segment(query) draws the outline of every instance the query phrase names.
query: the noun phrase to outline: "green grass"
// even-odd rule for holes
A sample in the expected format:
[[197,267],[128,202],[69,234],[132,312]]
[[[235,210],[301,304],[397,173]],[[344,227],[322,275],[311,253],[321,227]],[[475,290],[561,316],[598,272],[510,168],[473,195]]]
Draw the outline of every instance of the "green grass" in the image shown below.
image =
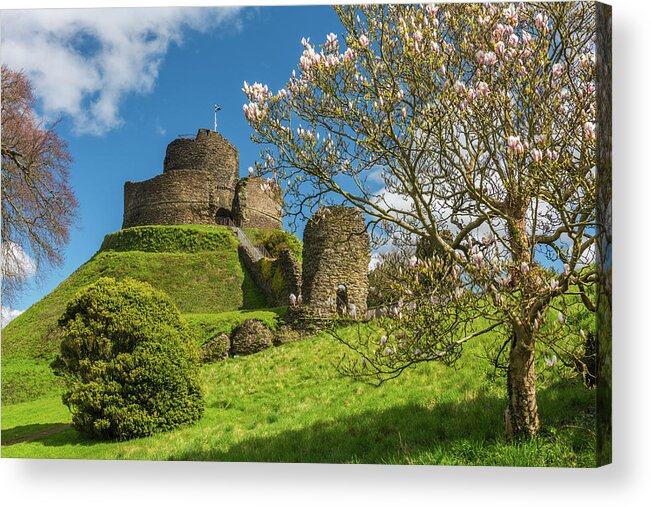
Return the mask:
[[[481,350],[480,343],[469,345],[456,369],[436,363],[421,364],[378,388],[361,383],[340,375],[333,366],[344,350],[332,337],[322,334],[311,339],[276,347],[251,356],[231,359],[203,367],[202,373],[206,394],[206,413],[198,424],[171,432],[121,443],[99,443],[84,438],[72,429],[3,448],[2,457],[295,462],[454,464],[459,465],[594,466],[594,392],[573,381],[551,382],[539,390],[539,403],[543,429],[542,436],[525,443],[509,443],[503,437],[502,414],[506,402],[503,381],[487,382],[488,364],[478,356]],[[55,395],[37,400],[3,407],[2,440],[10,440],[69,422],[70,418]]]
[[281,307],[272,309],[258,310],[245,310],[215,314],[185,314],[184,316],[190,327],[196,333],[196,337],[199,344],[204,343],[218,334],[224,333],[229,334],[240,324],[246,320],[251,319],[256,319],[262,321],[269,328],[274,330],[278,327],[279,321],[285,314],[287,309],[286,307]]
[[[58,352],[59,342],[57,322],[67,303],[79,289],[104,276],[110,276],[119,279],[130,277],[147,282],[167,293],[183,313],[215,313],[264,308],[266,300],[240,262],[238,254],[238,243],[234,235],[225,227],[194,226],[151,226],[124,230],[107,236],[101,250],[78,269],[52,292],[27,310],[2,330],[2,404],[27,400],[43,394],[49,383],[57,380],[49,373],[49,363]],[[24,377],[32,380],[20,381]]]

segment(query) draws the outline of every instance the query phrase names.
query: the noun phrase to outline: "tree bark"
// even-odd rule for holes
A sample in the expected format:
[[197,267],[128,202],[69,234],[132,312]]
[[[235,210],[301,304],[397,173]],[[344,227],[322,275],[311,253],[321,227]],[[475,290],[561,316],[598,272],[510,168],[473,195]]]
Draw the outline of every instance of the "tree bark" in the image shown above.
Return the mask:
[[536,379],[534,359],[535,353],[534,338],[523,326],[515,326],[512,337],[507,378],[508,405],[505,414],[505,429],[508,437],[519,438],[527,438],[535,435],[540,427],[538,412],[536,390]]

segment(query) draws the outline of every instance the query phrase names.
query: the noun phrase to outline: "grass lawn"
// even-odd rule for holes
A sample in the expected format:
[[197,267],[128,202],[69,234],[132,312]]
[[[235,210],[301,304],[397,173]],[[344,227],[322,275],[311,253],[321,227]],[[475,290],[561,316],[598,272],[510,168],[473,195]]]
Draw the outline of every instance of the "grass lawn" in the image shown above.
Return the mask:
[[594,393],[573,380],[561,381],[548,374],[539,391],[539,405],[543,428],[541,436],[525,443],[509,443],[503,437],[502,415],[505,404],[504,381],[487,381],[489,366],[479,357],[480,343],[470,344],[456,369],[433,363],[419,365],[380,387],[373,387],[340,375],[333,366],[343,351],[342,346],[327,334],[270,349],[254,355],[232,359],[202,367],[206,396],[206,413],[196,425],[167,433],[120,443],[92,441],[61,425],[71,421],[53,385],[49,395],[29,402],[4,405],[2,412],[2,440],[11,442],[35,433],[56,432],[33,441],[2,447],[2,457],[293,462],[435,464],[533,466],[594,466]]

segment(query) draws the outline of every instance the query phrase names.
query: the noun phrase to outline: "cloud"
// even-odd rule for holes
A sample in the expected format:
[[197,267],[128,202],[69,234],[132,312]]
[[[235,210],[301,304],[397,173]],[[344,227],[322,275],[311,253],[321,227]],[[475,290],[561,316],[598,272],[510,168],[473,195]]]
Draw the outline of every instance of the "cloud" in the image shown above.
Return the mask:
[[2,12],[2,61],[13,69],[25,71],[32,82],[36,96],[42,101],[43,114],[47,120],[63,115],[71,116],[76,132],[100,135],[122,124],[119,106],[125,96],[134,93],[144,94],[151,91],[158,76],[159,67],[170,45],[181,43],[184,30],[190,29],[202,31],[219,26],[226,25],[237,30],[241,28],[237,6],[205,9],[196,8],[67,9],[7,10]]
[[0,308],[0,329],[5,327],[10,322],[24,312],[21,310],[13,309],[2,306]]
[[20,245],[11,241],[7,241],[3,243],[0,255],[1,273],[7,275],[8,277],[20,280],[25,280],[34,276],[37,270],[37,262],[29,256]]

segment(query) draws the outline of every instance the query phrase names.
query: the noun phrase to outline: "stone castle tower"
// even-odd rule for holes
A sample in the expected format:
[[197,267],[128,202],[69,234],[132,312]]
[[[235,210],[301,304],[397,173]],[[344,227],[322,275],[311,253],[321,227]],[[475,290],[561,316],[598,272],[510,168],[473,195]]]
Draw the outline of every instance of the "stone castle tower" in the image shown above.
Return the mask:
[[370,260],[370,243],[362,214],[358,209],[346,206],[330,206],[319,209],[309,220],[304,230],[303,243],[302,294],[305,304],[322,318],[328,318],[335,314],[350,315],[350,309],[354,307],[358,318],[364,318],[367,308],[368,280],[368,268]]
[[126,182],[124,189],[124,209],[123,228],[143,225],[222,224],[225,219],[232,219],[239,227],[282,228],[282,192],[276,184],[257,177],[239,178],[239,155],[237,149],[217,132],[200,128],[195,138],[178,138],[168,145],[161,175],[142,182]]

